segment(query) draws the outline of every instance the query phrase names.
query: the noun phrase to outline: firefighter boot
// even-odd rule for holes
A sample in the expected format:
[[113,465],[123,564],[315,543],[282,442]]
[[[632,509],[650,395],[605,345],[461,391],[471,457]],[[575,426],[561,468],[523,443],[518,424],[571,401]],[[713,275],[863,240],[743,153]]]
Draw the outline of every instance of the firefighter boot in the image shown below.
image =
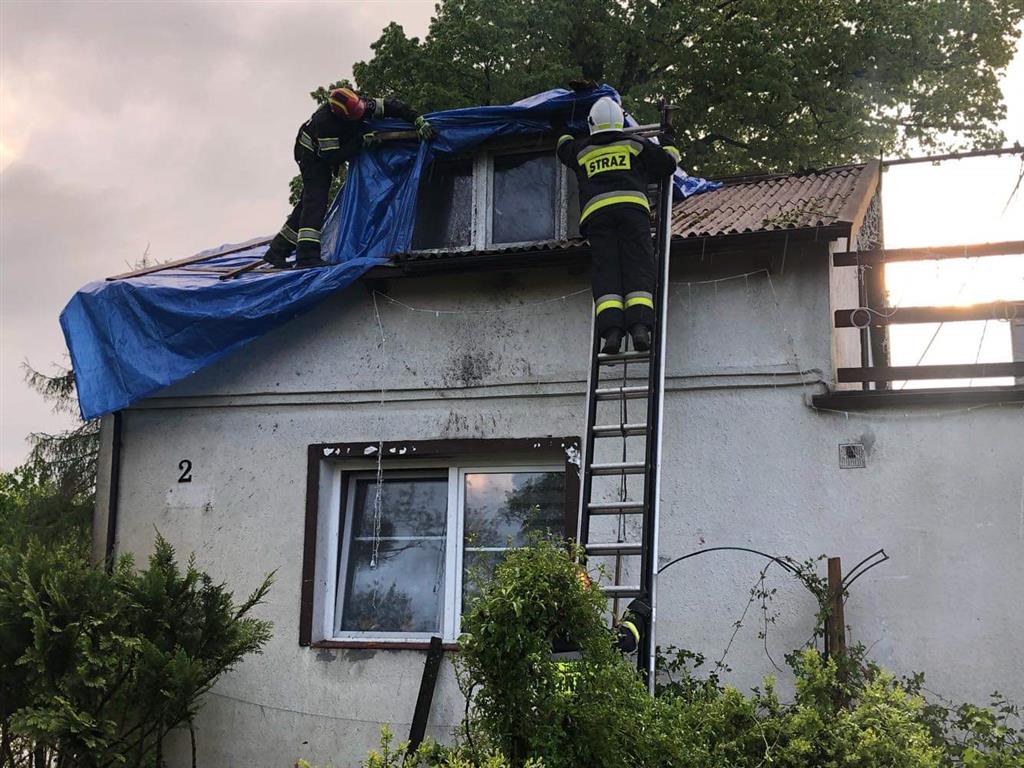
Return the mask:
[[296,250],[296,256],[295,269],[326,266],[328,264],[320,257],[320,246],[319,242],[308,242],[300,241]]
[[268,249],[262,259],[274,267],[280,269],[289,268],[286,260],[291,253],[295,246],[280,234],[272,240]]
[[623,335],[622,329],[618,328],[610,328],[603,335],[603,344],[601,350],[602,354],[615,354],[620,351]]
[[651,344],[650,330],[642,324],[638,323],[630,327],[630,333],[635,351],[640,352],[645,352],[649,351]]

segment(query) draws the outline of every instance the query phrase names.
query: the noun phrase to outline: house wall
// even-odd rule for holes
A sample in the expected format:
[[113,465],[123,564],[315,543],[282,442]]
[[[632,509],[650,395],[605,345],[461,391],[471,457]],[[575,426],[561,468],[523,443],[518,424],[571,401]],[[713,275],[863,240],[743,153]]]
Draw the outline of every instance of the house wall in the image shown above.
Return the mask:
[[[118,549],[142,556],[150,551],[155,529],[242,595],[276,568],[276,582],[259,614],[275,622],[275,634],[262,655],[248,659],[218,682],[198,721],[199,764],[225,766],[290,766],[301,756],[318,765],[352,766],[376,742],[379,723],[391,723],[400,737],[408,731],[424,659],[422,651],[334,650],[299,647],[298,630],[307,444],[321,442],[572,435],[582,433],[591,305],[585,275],[555,269],[399,280],[384,286],[394,301],[371,297],[362,284],[123,415]],[[995,688],[1024,699],[1024,667],[1012,641],[1024,631],[1018,596],[1024,577],[1024,414],[1019,407],[898,409],[851,415],[813,411],[806,403],[832,369],[830,282],[825,245],[794,251],[791,244],[783,275],[752,274],[715,283],[706,280],[755,271],[754,261],[720,259],[713,275],[672,274],[660,561],[715,545],[749,547],[802,560],[824,554],[842,557],[847,568],[880,547],[892,558],[856,582],[846,607],[852,640],[867,643],[874,658],[902,674],[925,669],[932,689],[952,697],[981,700]],[[804,590],[773,567],[764,576],[774,595],[766,642],[758,637],[761,605],[753,604],[730,647],[730,636],[767,561],[735,551],[688,559],[665,572],[660,583],[658,639],[718,659],[728,646],[726,680],[749,688],[811,634],[815,605]],[[451,665],[443,663],[428,733],[447,737],[463,712]],[[838,445],[851,441],[865,446],[866,469],[838,469]],[[175,766],[188,764],[187,734],[176,735]],[[178,483],[180,459],[192,461],[192,483]]]

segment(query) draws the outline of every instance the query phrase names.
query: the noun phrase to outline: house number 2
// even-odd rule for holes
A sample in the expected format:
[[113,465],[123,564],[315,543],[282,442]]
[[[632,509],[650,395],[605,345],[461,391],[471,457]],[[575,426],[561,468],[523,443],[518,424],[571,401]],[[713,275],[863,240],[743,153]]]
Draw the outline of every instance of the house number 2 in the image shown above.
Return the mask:
[[192,477],[191,473],[192,469],[192,462],[188,459],[183,459],[178,463],[178,468],[181,472],[177,482],[182,483],[188,483],[192,482]]

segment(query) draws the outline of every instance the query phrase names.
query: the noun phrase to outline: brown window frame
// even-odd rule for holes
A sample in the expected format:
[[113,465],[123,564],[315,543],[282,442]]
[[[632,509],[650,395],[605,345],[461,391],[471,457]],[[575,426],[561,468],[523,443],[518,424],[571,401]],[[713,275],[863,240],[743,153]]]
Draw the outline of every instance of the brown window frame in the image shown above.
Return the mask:
[[299,646],[329,648],[367,648],[401,650],[423,650],[429,648],[429,642],[405,642],[400,645],[380,640],[314,640],[314,605],[317,558],[317,538],[320,521],[321,463],[326,462],[364,462],[380,450],[388,470],[400,468],[404,462],[439,459],[447,462],[510,457],[514,461],[534,455],[550,458],[557,453],[564,456],[566,481],[565,488],[564,533],[567,538],[575,538],[578,530],[580,479],[579,459],[581,442],[578,436],[562,437],[478,439],[437,439],[387,442],[336,442],[310,444],[307,449],[306,496],[300,595]]

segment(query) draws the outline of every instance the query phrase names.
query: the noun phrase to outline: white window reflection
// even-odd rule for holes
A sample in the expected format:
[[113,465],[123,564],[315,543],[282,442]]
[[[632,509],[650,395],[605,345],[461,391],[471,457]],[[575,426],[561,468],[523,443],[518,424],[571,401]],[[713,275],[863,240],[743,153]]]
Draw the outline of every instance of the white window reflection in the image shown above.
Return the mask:
[[349,517],[343,604],[339,629],[345,631],[426,633],[439,631],[442,625],[447,521],[447,476],[399,479],[384,479],[381,485],[380,516],[375,515],[377,487],[375,478],[355,479]]
[[563,535],[565,526],[565,473],[560,465],[507,466],[478,468],[456,466],[385,471],[378,486],[376,471],[345,472],[340,507],[337,579],[332,601],[333,615],[327,619],[336,638],[412,641],[438,633],[451,641],[458,636],[459,618],[465,596],[473,596],[511,547],[528,544],[532,532]]
[[507,549],[528,544],[531,533],[560,534],[564,529],[565,505],[565,477],[563,472],[480,472],[464,473],[464,542],[463,587],[464,599],[476,593],[482,581],[490,577]]

